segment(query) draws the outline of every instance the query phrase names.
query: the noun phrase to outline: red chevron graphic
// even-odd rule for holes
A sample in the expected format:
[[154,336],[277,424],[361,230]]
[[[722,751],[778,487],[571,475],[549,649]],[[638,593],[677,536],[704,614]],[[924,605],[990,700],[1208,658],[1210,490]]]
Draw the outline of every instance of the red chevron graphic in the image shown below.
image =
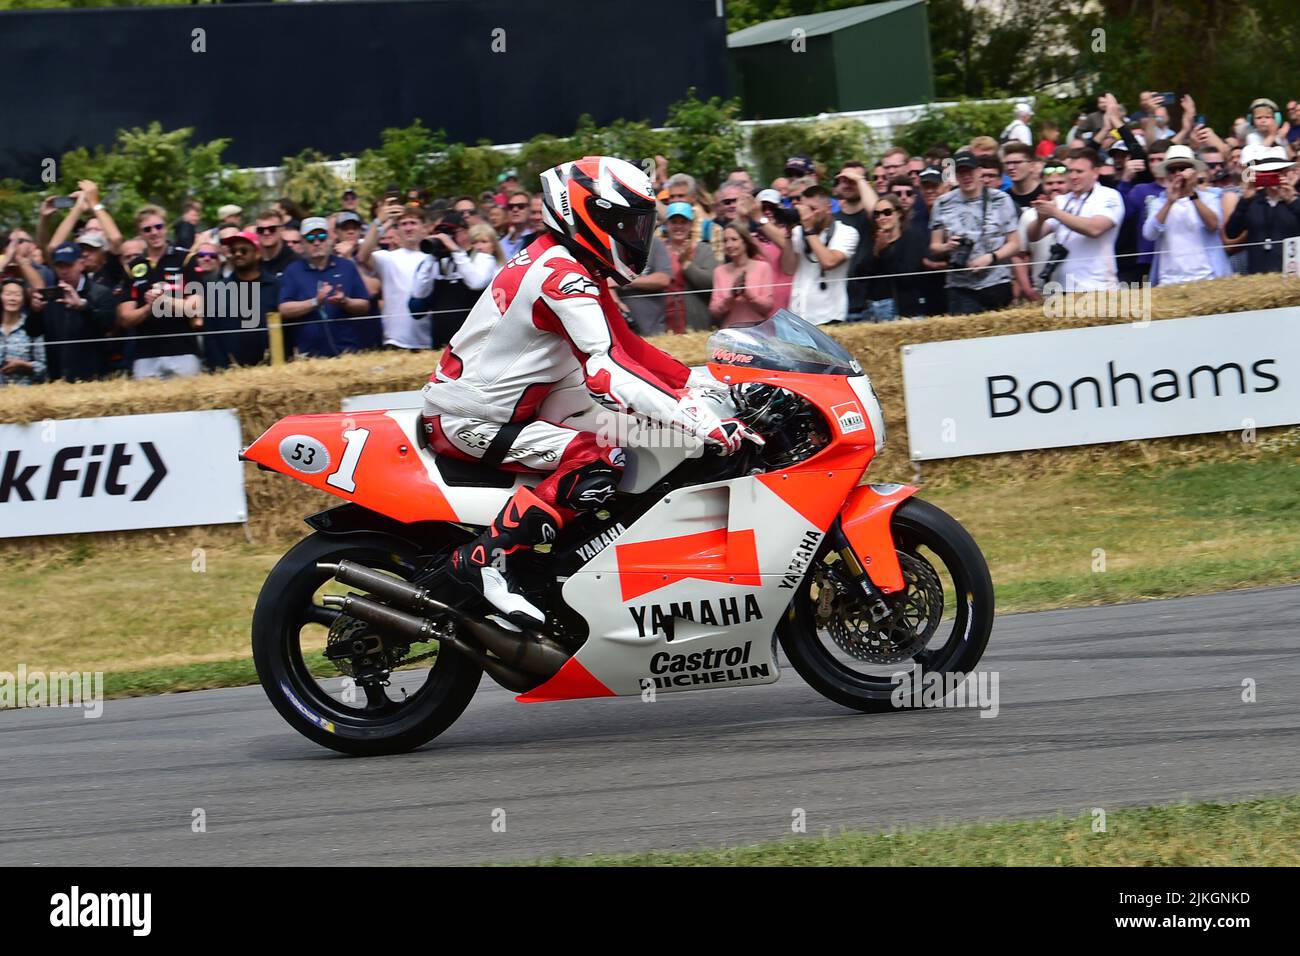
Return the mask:
[[709,581],[759,586],[762,582],[756,549],[755,532],[751,529],[728,533],[726,528],[656,540],[614,545],[619,569],[622,600],[628,601],[687,578]]

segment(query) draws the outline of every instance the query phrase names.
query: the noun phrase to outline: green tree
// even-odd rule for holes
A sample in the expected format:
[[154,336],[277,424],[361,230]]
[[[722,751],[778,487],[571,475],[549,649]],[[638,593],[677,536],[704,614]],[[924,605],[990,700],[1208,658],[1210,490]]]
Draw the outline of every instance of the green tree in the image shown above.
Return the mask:
[[750,147],[759,167],[758,178],[765,182],[781,175],[786,160],[794,154],[806,154],[825,164],[827,174],[832,175],[850,159],[867,162],[880,148],[870,128],[860,121],[849,119],[835,119],[810,122],[765,125],[752,128]]
[[230,141],[218,139],[203,143],[192,143],[193,131],[190,127],[165,132],[155,121],[147,127],[119,131],[116,142],[107,150],[79,148],[64,154],[57,164],[58,182],[44,192],[51,194],[66,194],[76,189],[79,179],[93,179],[98,183],[106,201],[126,212],[146,202],[160,205],[171,215],[177,215],[182,201],[191,198],[200,200],[208,210],[226,203],[245,205],[257,202],[258,191],[248,175],[238,172],[232,164],[224,163],[220,157]]
[[736,164],[738,152],[743,145],[743,132],[737,121],[740,109],[739,98],[724,101],[717,97],[700,100],[694,88],[689,88],[684,98],[670,105],[666,123],[671,130],[670,169],[689,173],[711,190],[716,188],[724,174]]
[[295,156],[285,158],[283,162],[284,181],[281,187],[281,195],[291,199],[310,214],[326,216],[335,211],[345,183],[329,167],[323,164],[330,158],[314,149],[306,149]]

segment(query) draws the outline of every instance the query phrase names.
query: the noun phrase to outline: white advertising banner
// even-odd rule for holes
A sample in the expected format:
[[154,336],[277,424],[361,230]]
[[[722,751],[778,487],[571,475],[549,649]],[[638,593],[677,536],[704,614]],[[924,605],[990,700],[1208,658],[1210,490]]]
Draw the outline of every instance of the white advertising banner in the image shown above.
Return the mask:
[[247,518],[239,422],[233,409],[39,422],[26,425],[0,424],[0,537],[11,537],[242,522]]
[[922,460],[1264,427],[1300,423],[1300,308],[1283,308],[903,346],[902,364],[911,459]]

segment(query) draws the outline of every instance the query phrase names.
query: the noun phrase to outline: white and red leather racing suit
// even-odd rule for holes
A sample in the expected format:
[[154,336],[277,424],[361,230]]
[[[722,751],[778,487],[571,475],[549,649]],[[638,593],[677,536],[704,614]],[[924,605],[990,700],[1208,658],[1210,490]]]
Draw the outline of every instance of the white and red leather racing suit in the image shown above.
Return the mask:
[[592,399],[609,408],[692,429],[694,423],[682,420],[681,404],[690,369],[640,338],[628,327],[603,279],[595,278],[562,243],[547,233],[516,254],[488,286],[445,351],[437,369],[424,389],[426,430],[432,447],[439,453],[507,469],[552,472],[533,492],[563,517],[601,502],[575,499],[581,493],[575,472],[598,462],[617,471],[623,463],[619,447],[602,447],[595,434],[536,417],[544,399],[556,419],[590,408]]

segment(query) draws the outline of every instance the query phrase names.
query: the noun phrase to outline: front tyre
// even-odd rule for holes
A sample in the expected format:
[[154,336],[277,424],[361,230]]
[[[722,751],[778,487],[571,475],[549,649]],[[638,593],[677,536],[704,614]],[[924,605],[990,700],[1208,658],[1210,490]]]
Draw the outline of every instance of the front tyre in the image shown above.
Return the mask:
[[826,545],[799,588],[777,632],[789,661],[805,681],[825,697],[850,708],[871,712],[901,709],[896,700],[900,672],[910,673],[911,687],[918,687],[925,673],[968,674],[975,669],[987,645],[994,616],[994,593],[987,565],[973,538],[956,520],[932,504],[910,497],[894,511],[891,527],[906,585],[903,591],[886,599],[891,611],[888,618],[875,622],[860,592],[835,586],[836,575],[844,581],[843,561]]
[[[361,756],[392,754],[412,750],[443,732],[465,710],[481,679],[481,668],[468,657],[451,650],[438,654],[422,683],[411,694],[405,685],[396,700],[383,685],[359,682],[355,689],[356,702],[341,700],[317,682],[303,654],[302,631],[311,623],[331,628],[340,612],[316,601],[316,593],[332,578],[328,572],[316,569],[319,562],[335,563],[344,558],[409,579],[417,569],[417,553],[409,543],[378,533],[337,536],[315,532],[294,546],[275,566],[261,590],[253,616],[252,649],[259,680],[273,706],[289,724],[312,741],[339,752]],[[397,671],[403,678],[419,676],[411,671]],[[419,645],[416,652],[430,650]]]

